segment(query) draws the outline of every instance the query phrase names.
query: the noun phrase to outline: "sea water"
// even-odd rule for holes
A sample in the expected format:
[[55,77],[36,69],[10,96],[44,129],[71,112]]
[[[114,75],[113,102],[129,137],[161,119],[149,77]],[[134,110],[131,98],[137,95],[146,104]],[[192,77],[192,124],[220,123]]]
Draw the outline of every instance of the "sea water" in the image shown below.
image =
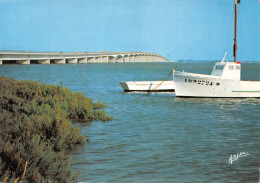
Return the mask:
[[[105,111],[114,117],[114,121],[104,122],[98,121],[80,124],[82,130],[91,140],[81,145],[76,145],[70,153],[72,158],[72,168],[75,173],[81,170],[78,182],[217,182],[259,182],[260,152],[260,99],[202,99],[176,98],[173,93],[152,93],[133,102],[134,99],[144,94],[142,93],[125,93],[118,83],[122,81],[139,81],[162,80],[177,66],[176,70],[199,73],[210,74],[214,64],[213,62],[177,63],[140,63],[108,64],[69,64],[59,65],[55,64],[45,65],[0,65],[0,74],[18,79],[35,80],[56,85],[62,82],[63,87],[67,87],[75,92],[79,91],[96,101],[109,103]],[[260,63],[242,63],[242,80],[260,80]]]

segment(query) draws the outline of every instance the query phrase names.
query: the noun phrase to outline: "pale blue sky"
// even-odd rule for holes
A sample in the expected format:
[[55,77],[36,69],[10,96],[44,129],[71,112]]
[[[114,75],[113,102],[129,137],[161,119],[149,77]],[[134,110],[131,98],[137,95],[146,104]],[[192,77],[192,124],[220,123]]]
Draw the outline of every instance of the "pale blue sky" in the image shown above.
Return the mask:
[[[221,60],[227,50],[228,54],[227,59],[233,60],[233,17],[234,13],[233,6],[234,0],[0,0],[0,50],[52,51],[59,52],[90,51],[137,51],[154,52],[162,55],[166,57],[170,60],[187,59],[208,60]],[[260,61],[260,2],[257,0],[241,0],[239,12],[238,35],[238,50],[237,54],[238,60],[247,61]]]

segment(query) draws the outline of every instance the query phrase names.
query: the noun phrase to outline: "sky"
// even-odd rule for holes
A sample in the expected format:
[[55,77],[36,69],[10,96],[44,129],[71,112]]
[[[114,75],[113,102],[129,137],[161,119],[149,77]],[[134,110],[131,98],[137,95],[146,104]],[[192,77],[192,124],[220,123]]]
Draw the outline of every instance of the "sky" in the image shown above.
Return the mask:
[[[0,0],[0,50],[48,51],[49,52],[73,52],[78,51],[99,52],[102,50],[114,52],[125,51],[135,51],[152,52],[160,54],[171,60],[177,61],[181,59],[204,60],[221,60],[227,51],[227,60],[233,60],[234,10],[234,0]],[[237,60],[244,61],[260,61],[260,0],[242,0],[239,7],[238,24],[238,41]]]

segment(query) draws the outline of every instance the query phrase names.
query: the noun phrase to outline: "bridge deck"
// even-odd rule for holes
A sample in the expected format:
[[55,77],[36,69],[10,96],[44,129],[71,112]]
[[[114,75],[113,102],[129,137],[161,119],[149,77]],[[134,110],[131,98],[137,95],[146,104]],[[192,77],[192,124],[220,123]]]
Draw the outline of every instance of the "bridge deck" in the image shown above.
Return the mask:
[[0,51],[0,64],[49,64],[53,63],[57,64],[74,63],[112,63],[145,62],[168,62],[168,59],[160,55],[155,53],[145,52],[29,52],[7,51]]

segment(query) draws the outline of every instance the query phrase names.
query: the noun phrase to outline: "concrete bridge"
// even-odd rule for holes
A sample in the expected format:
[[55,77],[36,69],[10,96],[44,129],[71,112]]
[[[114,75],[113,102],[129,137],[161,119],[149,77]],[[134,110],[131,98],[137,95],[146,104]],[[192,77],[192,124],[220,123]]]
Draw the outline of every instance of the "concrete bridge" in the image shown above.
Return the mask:
[[0,51],[0,64],[61,64],[92,63],[118,63],[141,62],[168,62],[168,59],[160,55],[155,53],[141,52],[65,52],[67,53],[59,52],[27,52],[5,51]]

